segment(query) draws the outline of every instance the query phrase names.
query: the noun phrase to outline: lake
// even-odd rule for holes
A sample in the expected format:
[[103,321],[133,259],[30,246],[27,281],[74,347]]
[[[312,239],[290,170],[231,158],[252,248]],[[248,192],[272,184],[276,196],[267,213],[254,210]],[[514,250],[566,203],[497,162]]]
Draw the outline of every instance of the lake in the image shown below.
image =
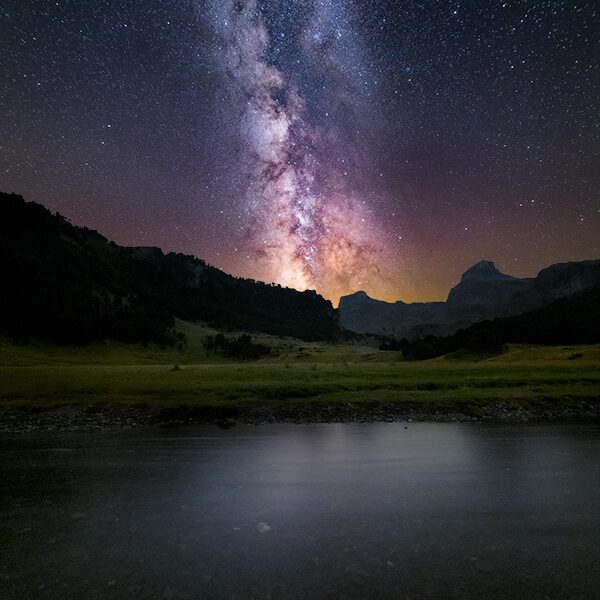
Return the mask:
[[166,429],[155,428],[112,432],[4,434],[0,440],[1,499],[0,510],[0,595],[3,599],[50,598],[294,599],[299,598],[384,599],[597,598],[600,587],[600,427],[593,425],[498,425],[435,423],[334,424],[238,426],[224,430],[212,426]]

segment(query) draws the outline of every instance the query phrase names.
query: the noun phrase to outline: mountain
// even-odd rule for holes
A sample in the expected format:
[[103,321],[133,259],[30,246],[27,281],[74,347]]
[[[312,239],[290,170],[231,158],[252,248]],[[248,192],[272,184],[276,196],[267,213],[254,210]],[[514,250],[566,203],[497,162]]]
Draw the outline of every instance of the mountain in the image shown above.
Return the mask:
[[[592,344],[600,341],[600,284],[590,288],[560,297],[539,308],[511,316],[479,321],[448,336],[442,337],[428,336],[410,341],[408,339],[384,341],[380,347],[384,350],[401,350],[405,359],[414,360],[427,359],[455,352],[459,350],[480,354],[493,354],[501,352],[505,343],[520,343],[553,345],[576,344]],[[575,353],[570,357],[574,359],[581,355]]]
[[0,193],[0,266],[3,278],[0,314],[0,333],[17,338],[42,338],[64,343],[83,344],[100,339],[170,343],[178,341],[173,329],[174,317],[205,322],[220,329],[258,331],[310,340],[334,340],[344,336],[338,321],[338,314],[331,304],[313,291],[304,292],[231,276],[197,258],[175,253],[164,254],[158,247],[120,247],[93,230],[74,226],[58,214],[53,214],[40,204],[25,201],[18,195]]
[[409,304],[402,302],[389,303],[372,299],[364,292],[358,292],[341,298],[339,305],[340,321],[343,327],[355,332],[387,335],[398,339],[406,337],[410,339],[421,338],[427,335],[446,336],[473,323],[487,319],[510,316],[538,309],[558,299],[589,290],[600,284],[600,260],[591,260],[575,263],[556,264],[544,269],[534,278],[517,278],[501,273],[491,261],[481,261],[466,271],[457,285],[451,289],[446,302],[414,303]]
[[447,305],[443,302],[417,303],[406,303],[399,301],[393,303],[372,299],[363,290],[350,295],[341,297],[339,304],[340,321],[344,327],[358,333],[374,333],[395,336],[401,332],[408,331],[414,332],[415,336],[425,335],[436,332],[441,323],[445,321]]
[[488,315],[508,304],[515,295],[526,290],[530,286],[531,279],[521,279],[502,274],[491,261],[481,261],[462,274],[460,283],[450,290],[447,300],[447,305],[449,312],[461,315],[466,319],[477,319],[481,315]]

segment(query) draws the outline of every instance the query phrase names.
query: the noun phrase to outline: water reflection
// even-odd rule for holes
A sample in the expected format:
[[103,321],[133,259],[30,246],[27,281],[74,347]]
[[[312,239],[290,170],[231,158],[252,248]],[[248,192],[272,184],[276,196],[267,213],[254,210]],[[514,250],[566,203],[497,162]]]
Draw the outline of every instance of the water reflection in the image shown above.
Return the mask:
[[62,597],[299,598],[419,598],[594,597],[598,578],[600,486],[598,476],[598,428],[590,426],[491,427],[444,424],[367,424],[240,426],[225,431],[209,427],[110,434],[80,434],[7,437],[0,445],[5,485],[0,493],[3,540],[3,598]]

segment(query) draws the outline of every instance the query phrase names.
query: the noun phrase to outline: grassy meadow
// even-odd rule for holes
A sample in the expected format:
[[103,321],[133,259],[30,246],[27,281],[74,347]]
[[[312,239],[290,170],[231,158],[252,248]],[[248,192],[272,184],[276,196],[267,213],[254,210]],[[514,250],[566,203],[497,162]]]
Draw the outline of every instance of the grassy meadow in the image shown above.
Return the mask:
[[512,345],[503,353],[495,356],[454,355],[420,362],[404,362],[400,352],[383,352],[373,347],[309,343],[263,335],[253,336],[253,340],[271,346],[273,355],[254,361],[234,361],[206,352],[203,342],[206,336],[218,333],[207,327],[178,321],[177,327],[186,334],[187,343],[183,349],[104,342],[80,348],[33,342],[26,345],[15,345],[6,340],[0,341],[0,408],[47,409],[68,406],[126,406],[174,417],[215,413],[234,416],[244,410],[263,410],[277,418],[311,420],[311,414],[322,419],[362,415],[417,414],[424,415],[457,414],[476,417],[497,413],[499,409],[524,410],[541,415],[597,405],[600,394],[600,345],[551,347]]

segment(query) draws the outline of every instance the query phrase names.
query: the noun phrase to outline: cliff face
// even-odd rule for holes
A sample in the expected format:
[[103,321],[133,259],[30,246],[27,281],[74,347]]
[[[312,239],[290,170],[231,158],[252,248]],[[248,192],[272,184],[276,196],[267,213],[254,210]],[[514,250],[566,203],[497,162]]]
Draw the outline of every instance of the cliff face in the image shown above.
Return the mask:
[[400,338],[406,337],[410,339],[429,335],[448,335],[465,326],[486,319],[517,314],[542,307],[557,299],[590,289],[600,284],[600,259],[575,263],[556,264],[544,269],[534,278],[517,278],[501,273],[491,261],[481,261],[469,269],[462,275],[460,283],[451,289],[446,302],[418,303],[407,304],[402,302],[390,303],[372,299],[363,291],[341,298],[339,305],[340,320],[343,327],[361,333],[377,333]]
[[509,302],[514,295],[525,290],[530,285],[531,279],[521,279],[509,276],[500,272],[491,261],[481,261],[463,273],[460,283],[450,290],[447,300],[448,308],[465,318],[477,318],[494,312]]
[[553,300],[571,295],[591,289],[600,282],[600,260],[589,260],[576,263],[561,263],[552,265],[542,270],[526,289],[521,293],[512,298],[512,313],[535,309]]

